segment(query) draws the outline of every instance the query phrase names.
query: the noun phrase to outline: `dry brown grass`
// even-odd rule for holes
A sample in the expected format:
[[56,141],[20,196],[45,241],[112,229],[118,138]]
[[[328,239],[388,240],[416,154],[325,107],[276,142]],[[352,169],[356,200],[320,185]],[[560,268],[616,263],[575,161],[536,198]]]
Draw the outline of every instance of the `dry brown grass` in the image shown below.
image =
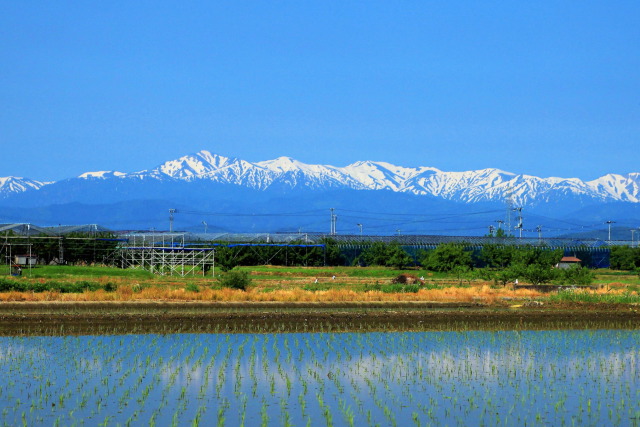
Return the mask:
[[276,302],[370,302],[403,301],[440,302],[478,302],[488,304],[493,304],[505,297],[510,298],[533,298],[541,296],[539,292],[531,290],[492,289],[487,285],[474,286],[465,288],[449,287],[442,289],[422,289],[415,293],[385,293],[378,291],[369,291],[359,292],[348,289],[334,289],[322,291],[309,291],[297,288],[277,290],[266,292],[256,289],[245,291],[230,289],[222,289],[218,290],[206,288],[198,292],[190,292],[179,286],[150,287],[137,289],[130,285],[119,286],[116,292],[106,292],[102,290],[74,294],[70,293],[46,292],[39,293],[25,292],[14,292],[0,293],[0,301],[197,301]]

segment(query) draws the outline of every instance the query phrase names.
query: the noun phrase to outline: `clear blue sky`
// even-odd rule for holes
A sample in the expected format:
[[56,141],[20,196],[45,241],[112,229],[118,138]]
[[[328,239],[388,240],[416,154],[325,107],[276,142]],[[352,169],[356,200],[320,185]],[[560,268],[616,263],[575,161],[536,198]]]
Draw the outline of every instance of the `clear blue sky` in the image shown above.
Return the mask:
[[0,2],[0,176],[22,176],[51,181],[93,170],[120,170],[126,172],[147,168],[202,149],[255,162],[286,155],[305,162],[342,166],[358,160],[379,160],[407,166],[432,166],[445,170],[465,170],[494,167],[518,173],[591,179],[608,172],[621,173],[640,171],[640,2],[634,1],[273,1],[157,1],[49,2],[20,0]]

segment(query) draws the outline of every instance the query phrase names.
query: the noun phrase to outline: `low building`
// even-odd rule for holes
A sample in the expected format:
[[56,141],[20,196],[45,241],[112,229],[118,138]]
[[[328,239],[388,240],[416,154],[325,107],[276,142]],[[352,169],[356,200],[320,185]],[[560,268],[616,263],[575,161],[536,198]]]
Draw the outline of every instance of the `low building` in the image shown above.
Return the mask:
[[574,265],[581,265],[581,261],[579,258],[575,257],[565,256],[560,260],[558,264],[556,264],[556,268],[563,269],[567,269]]
[[21,266],[32,266],[36,265],[37,261],[37,256],[35,255],[15,255],[14,260],[14,264]]

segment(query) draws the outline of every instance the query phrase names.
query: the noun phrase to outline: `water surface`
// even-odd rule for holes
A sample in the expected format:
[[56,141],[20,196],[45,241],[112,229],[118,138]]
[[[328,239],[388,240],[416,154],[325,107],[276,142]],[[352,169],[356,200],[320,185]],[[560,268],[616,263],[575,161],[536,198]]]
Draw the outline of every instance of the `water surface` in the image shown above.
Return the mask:
[[33,337],[0,337],[0,374],[3,379],[0,389],[0,422],[4,425],[94,425],[102,423],[109,425],[214,425],[429,425],[537,424],[558,425],[640,425],[640,332],[627,330],[554,331],[375,332],[369,333],[210,334],[195,334]]

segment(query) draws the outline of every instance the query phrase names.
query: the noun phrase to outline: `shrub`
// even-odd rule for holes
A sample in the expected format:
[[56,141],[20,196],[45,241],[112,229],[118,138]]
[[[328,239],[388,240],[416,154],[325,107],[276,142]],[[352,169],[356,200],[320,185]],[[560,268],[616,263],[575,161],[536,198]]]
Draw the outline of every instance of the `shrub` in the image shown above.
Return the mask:
[[558,276],[558,284],[567,284],[581,286],[586,286],[591,285],[595,277],[595,274],[587,268],[580,266],[572,266],[571,268],[563,270],[559,270],[557,274]]
[[249,287],[251,283],[251,279],[248,272],[244,271],[229,271],[223,275],[218,278],[219,283],[221,287],[236,289],[245,290]]
[[3,278],[0,278],[0,292],[21,291],[23,291],[23,287],[27,284],[19,281]]
[[115,291],[115,285],[110,282],[104,285],[97,282],[88,281],[66,282],[59,282],[51,280],[48,281],[28,282],[20,280],[13,280],[0,278],[0,292],[8,292],[12,291],[21,292],[33,292],[38,293],[47,291],[51,291],[63,293],[81,293],[87,291],[95,291],[101,289],[108,291]]
[[196,293],[200,292],[199,286],[193,283],[188,283],[185,287],[185,291],[189,292],[193,292]]
[[61,292],[70,292],[79,293],[83,292],[87,290],[91,291],[95,291],[99,289],[103,289],[103,287],[100,283],[96,282],[84,281],[78,281],[69,285],[65,290],[61,290]]
[[417,293],[420,289],[420,285],[416,284],[406,284],[408,285],[404,285],[402,291],[400,292],[411,293]]

